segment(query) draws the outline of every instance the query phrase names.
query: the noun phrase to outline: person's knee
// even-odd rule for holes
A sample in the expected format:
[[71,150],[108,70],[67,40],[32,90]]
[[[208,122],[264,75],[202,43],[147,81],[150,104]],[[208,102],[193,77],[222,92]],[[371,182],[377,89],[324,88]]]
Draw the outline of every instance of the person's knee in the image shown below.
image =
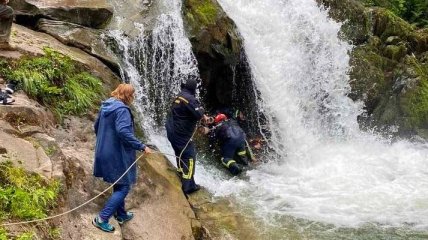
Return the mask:
[[229,166],[229,170],[231,174],[235,176],[240,174],[242,171],[241,167],[239,167],[239,165],[235,163],[233,163]]
[[124,195],[126,196],[129,192],[131,188],[131,186],[127,184],[124,184],[120,185],[115,185],[114,191],[119,192]]
[[239,175],[242,171],[241,167],[237,164],[235,160],[227,158],[222,158],[222,163],[229,171],[232,175]]

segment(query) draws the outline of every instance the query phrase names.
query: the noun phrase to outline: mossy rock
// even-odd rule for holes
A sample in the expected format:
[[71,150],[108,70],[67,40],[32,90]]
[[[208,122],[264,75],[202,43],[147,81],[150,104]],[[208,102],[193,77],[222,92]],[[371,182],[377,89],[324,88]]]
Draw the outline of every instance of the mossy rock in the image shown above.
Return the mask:
[[417,53],[422,53],[428,51],[428,28],[424,28],[426,29],[423,29],[413,32],[412,33],[409,37],[410,47],[411,45],[412,50],[416,52]]
[[351,79],[350,83],[352,90],[350,97],[354,100],[362,100],[365,102],[367,111],[370,115],[379,102],[382,95],[391,83],[389,79],[385,74],[386,71],[394,66],[394,62],[382,56],[374,46],[370,45],[363,45],[355,48],[351,56],[351,61],[350,63],[352,67],[350,74]]
[[219,7],[218,3],[210,0],[186,0],[184,3],[185,8],[189,9],[191,11],[187,11],[187,13],[186,17],[187,17],[191,18],[194,27],[199,28],[201,28],[205,26],[215,24],[216,21],[220,14]]
[[400,61],[407,53],[407,49],[405,45],[404,44],[400,44],[398,45],[387,45],[383,50],[383,55],[388,58],[396,61]]
[[428,128],[428,65],[420,63],[414,56],[406,56],[403,62],[397,66],[397,70],[394,74],[394,82],[391,88],[385,93],[380,102],[374,111],[373,116],[377,126],[384,127],[395,125],[399,127],[398,132],[399,135],[407,135],[409,136],[426,132]]
[[344,38],[353,42],[353,44],[359,44],[364,42],[368,39],[371,34],[371,28],[372,24],[369,10],[364,7],[364,5],[357,1],[353,0],[317,0],[318,4],[323,4],[329,11],[329,16],[338,21],[343,22],[341,29],[341,35]]
[[379,37],[384,41],[391,36],[397,36],[404,40],[407,40],[414,30],[414,29],[411,25],[401,18],[397,16],[392,12],[386,9],[380,8],[374,8],[372,12],[373,22],[373,34]]
[[222,45],[231,51],[227,53],[235,53],[241,51],[241,40],[233,22],[224,12],[219,4],[214,0],[185,0],[183,6],[183,13],[187,32],[190,36],[193,46],[196,51],[203,51],[213,56],[213,51],[212,46],[217,45]]
[[[232,106],[237,100],[233,98],[233,93],[239,91],[238,86],[245,84],[242,78],[244,70],[241,72],[239,66],[244,66],[244,58],[241,57],[245,54],[242,45],[242,40],[235,24],[226,14],[216,0],[185,0],[183,3],[183,16],[185,28],[192,44],[192,48],[197,60],[203,88],[202,94],[207,108],[217,108],[220,106]],[[238,84],[233,85],[232,81]]]
[[409,121],[410,127],[421,128],[428,128],[428,64],[421,64],[416,58],[408,56],[405,60],[405,63],[408,67],[403,75],[409,79],[409,80],[405,88],[403,89],[401,98],[400,100],[400,104],[402,107],[404,115],[409,117]]

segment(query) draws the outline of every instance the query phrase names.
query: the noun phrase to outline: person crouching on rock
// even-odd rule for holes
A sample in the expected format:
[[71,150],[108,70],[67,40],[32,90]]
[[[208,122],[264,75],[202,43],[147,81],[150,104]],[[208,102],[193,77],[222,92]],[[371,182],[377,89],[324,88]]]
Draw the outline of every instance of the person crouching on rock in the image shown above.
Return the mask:
[[[111,94],[111,98],[103,102],[94,126],[96,137],[94,172],[94,177],[102,177],[105,182],[112,183],[116,182],[133,163],[136,159],[136,150],[151,154],[152,150],[146,146],[134,136],[134,123],[133,116],[129,107],[134,99],[134,88],[129,84],[120,84]],[[133,213],[125,211],[125,199],[129,192],[132,184],[136,183],[136,176],[137,174],[136,165],[133,165],[130,170],[114,185],[112,195],[107,201],[102,209],[92,222],[95,227],[107,232],[112,232],[116,229],[109,223],[109,219],[114,215],[116,220],[121,224],[133,218]]]

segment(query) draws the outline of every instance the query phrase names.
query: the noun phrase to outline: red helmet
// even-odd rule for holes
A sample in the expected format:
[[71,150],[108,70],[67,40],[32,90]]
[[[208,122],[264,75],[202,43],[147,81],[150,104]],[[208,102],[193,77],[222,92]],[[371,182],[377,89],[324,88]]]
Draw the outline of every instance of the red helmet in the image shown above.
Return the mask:
[[227,120],[227,118],[225,114],[219,113],[221,114],[219,114],[215,117],[214,122],[217,124],[225,120]]

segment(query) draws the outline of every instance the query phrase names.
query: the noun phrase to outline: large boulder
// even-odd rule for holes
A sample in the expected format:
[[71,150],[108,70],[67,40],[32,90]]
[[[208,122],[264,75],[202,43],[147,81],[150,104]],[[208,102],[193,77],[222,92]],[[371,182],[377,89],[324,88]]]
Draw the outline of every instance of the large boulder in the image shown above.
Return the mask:
[[[351,68],[350,74],[352,91],[349,96],[353,99],[364,101],[366,112],[360,119],[363,124],[370,127],[375,127],[390,134],[394,133],[401,136],[408,136],[419,135],[427,139],[428,109],[425,105],[427,74],[427,64],[425,58],[428,47],[428,29],[417,30],[410,24],[385,8],[366,8],[357,0],[318,0],[329,7],[330,16],[339,21],[345,21],[344,27],[350,22],[358,34],[358,29],[370,29],[365,38],[359,38],[363,41],[355,41],[355,34],[349,34],[346,27],[342,29],[344,35],[357,44],[352,53],[350,62]],[[370,13],[368,21],[354,21],[356,16],[360,15],[364,16],[366,12]],[[355,6],[359,6],[357,12]]]
[[[245,55],[242,45],[242,40],[234,23],[225,13],[219,4],[214,0],[185,0],[183,4],[183,13],[186,30],[193,47],[193,51],[197,59],[201,77],[203,82],[203,85],[206,90],[205,95],[205,99],[209,106],[214,107],[221,105],[232,105],[233,101],[233,92],[240,89],[243,81],[242,73],[237,72],[237,66],[241,65],[245,66],[245,58],[241,57]],[[238,87],[232,85],[234,76],[236,77],[235,81]],[[240,94],[241,97],[246,94]]]
[[103,39],[104,31],[90,28],[75,24],[66,22],[46,19],[40,19],[37,24],[37,29],[50,35],[54,37],[64,44],[75,47],[79,48],[92,55],[100,59],[110,67],[119,73],[119,68],[118,61],[115,55],[108,51],[106,47]]
[[37,18],[41,17],[69,22],[93,28],[103,28],[109,21],[113,14],[112,8],[106,0],[75,0],[71,1],[67,0],[12,0],[9,4],[15,11],[16,17],[24,16],[33,18]]
[[197,239],[263,239],[263,238],[257,228],[258,224],[255,219],[244,215],[240,213],[236,202],[224,198],[216,199],[208,192],[204,190],[201,190],[194,194],[190,195],[189,200],[196,214],[197,218],[201,221],[203,228],[197,236]]
[[398,127],[397,131],[401,135],[411,136],[416,134],[428,140],[428,63],[421,63],[418,59],[413,56],[406,56],[404,60],[397,69],[398,69],[393,78],[393,85],[383,97],[374,111],[373,118],[382,126],[389,126],[393,125]]

